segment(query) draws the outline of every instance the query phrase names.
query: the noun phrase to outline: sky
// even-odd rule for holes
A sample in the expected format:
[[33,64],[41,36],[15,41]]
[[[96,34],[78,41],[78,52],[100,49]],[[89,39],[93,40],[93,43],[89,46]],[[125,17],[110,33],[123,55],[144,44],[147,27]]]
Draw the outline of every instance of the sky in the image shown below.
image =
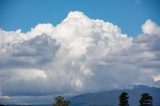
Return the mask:
[[70,11],[76,11],[76,10],[84,12],[85,14],[91,18],[96,19],[102,19],[102,20],[111,22],[114,24],[118,25],[122,30],[122,32],[127,34],[131,36],[135,36],[141,33],[140,27],[147,19],[151,19],[158,24],[160,24],[159,18],[160,16],[159,9],[160,11],[160,4],[159,0],[122,0],[124,1],[118,0],[92,0],[94,1],[88,0],[72,0],[68,1],[64,0],[45,0],[47,1],[41,0],[12,0],[14,1],[6,0],[1,0],[0,3],[0,28],[4,29],[5,30],[12,31],[20,28],[24,32],[28,31],[39,23],[51,23],[55,25],[59,24],[67,15]]
[[118,1],[91,1],[71,1],[69,2],[57,0],[48,1],[34,0],[25,0],[27,1],[19,0],[6,1],[1,0],[0,3],[0,103],[11,104],[44,104],[51,103],[55,95],[71,96],[85,93],[89,93],[105,91],[116,89],[130,89],[137,85],[144,85],[152,87],[160,87],[160,31],[158,7],[159,2],[155,0],[137,0],[139,1],[126,0],[125,3]]

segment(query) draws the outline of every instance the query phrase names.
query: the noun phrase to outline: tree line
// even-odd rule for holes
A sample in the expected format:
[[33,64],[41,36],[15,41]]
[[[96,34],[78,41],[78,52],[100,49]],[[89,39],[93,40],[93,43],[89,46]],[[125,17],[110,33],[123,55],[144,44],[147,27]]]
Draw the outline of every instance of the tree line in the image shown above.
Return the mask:
[[[141,96],[140,100],[139,101],[139,106],[153,106],[152,102],[153,100],[152,96],[151,96],[147,93],[143,93]],[[51,106],[68,106],[72,103],[71,102],[70,100],[65,100],[64,97],[60,96],[56,96],[58,97],[55,97],[55,103]],[[129,96],[127,92],[122,92],[120,96],[119,97],[119,106],[129,106],[129,100],[128,102]]]

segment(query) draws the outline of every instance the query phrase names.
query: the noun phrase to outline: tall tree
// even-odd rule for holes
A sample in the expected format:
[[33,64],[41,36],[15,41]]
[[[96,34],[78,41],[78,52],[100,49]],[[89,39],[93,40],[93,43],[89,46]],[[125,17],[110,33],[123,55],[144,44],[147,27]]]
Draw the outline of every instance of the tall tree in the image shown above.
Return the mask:
[[153,106],[152,103],[153,100],[152,95],[151,97],[148,93],[144,93],[141,95],[141,99],[139,100],[140,106]]
[[71,102],[69,100],[65,100],[64,97],[60,96],[56,96],[58,97],[55,97],[55,104],[54,102],[53,106],[69,106]]
[[128,93],[124,92],[123,91],[119,97],[119,106],[129,106],[128,98],[129,99]]

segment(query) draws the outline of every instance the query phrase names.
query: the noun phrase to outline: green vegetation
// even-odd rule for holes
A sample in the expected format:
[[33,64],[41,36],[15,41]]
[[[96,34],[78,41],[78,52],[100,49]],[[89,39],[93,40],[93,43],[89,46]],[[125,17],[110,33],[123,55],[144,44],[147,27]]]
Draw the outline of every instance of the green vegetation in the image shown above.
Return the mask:
[[[141,97],[139,101],[140,105],[138,106],[153,106],[152,102],[153,100],[152,96],[151,96],[147,93],[143,93],[141,96]],[[119,97],[119,106],[129,106],[128,98],[129,99],[128,93],[124,92],[123,91]]]
[[142,94],[140,101],[139,99],[140,106],[153,106],[152,103],[153,99],[152,96],[151,96],[147,93],[143,93],[145,94]]
[[119,106],[129,106],[128,98],[129,99],[128,93],[124,92],[120,94],[122,95],[119,96]]
[[64,97],[60,96],[56,96],[58,97],[55,97],[55,104],[54,102],[53,106],[68,106],[72,103],[68,100],[65,100]]

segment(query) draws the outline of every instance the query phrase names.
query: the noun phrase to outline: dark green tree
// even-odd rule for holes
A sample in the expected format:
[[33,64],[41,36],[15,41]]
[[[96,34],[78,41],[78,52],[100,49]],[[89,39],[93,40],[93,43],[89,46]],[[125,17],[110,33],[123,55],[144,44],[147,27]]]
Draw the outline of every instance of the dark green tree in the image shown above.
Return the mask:
[[129,99],[128,93],[124,92],[123,91],[119,97],[119,106],[129,106],[128,98]]
[[152,103],[153,100],[152,95],[151,97],[148,93],[144,93],[141,95],[141,99],[139,100],[140,106],[153,106]]
[[54,102],[53,106],[69,106],[71,102],[69,100],[65,100],[64,97],[60,96],[56,96],[58,97],[55,97],[55,104]]

